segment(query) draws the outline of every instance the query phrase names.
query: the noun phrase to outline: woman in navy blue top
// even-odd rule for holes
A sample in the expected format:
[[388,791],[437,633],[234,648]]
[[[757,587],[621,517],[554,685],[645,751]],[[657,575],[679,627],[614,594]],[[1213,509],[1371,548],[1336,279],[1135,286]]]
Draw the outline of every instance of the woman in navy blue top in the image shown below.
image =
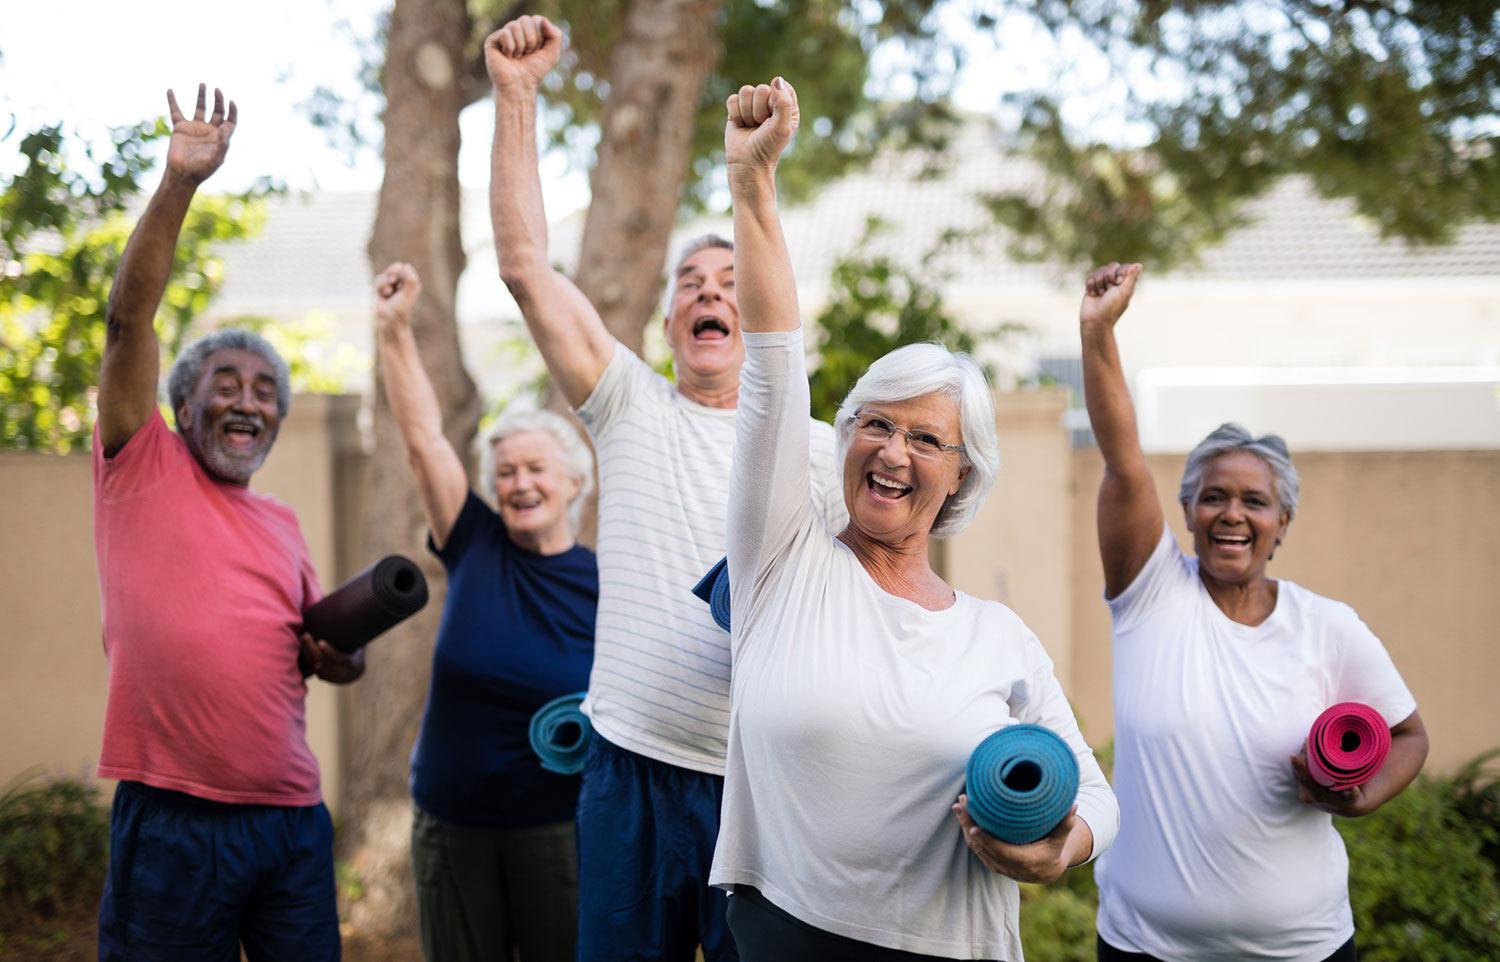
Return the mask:
[[404,439],[429,524],[429,548],[442,560],[448,575],[447,597],[436,644],[429,694],[411,764],[414,807],[412,850],[423,949],[428,962],[491,959],[572,962],[575,942],[577,865],[573,819],[580,779],[544,770],[528,743],[529,720],[538,707],[558,696],[585,690],[592,659],[598,582],[595,553],[575,543],[578,515],[592,482],[592,458],[576,431],[561,417],[546,411],[506,412],[488,435],[481,477],[495,495],[496,511],[473,493],[458,455],[443,434],[439,404],[420,361],[408,319],[421,284],[413,267],[398,262],[376,277],[379,355],[387,397]]

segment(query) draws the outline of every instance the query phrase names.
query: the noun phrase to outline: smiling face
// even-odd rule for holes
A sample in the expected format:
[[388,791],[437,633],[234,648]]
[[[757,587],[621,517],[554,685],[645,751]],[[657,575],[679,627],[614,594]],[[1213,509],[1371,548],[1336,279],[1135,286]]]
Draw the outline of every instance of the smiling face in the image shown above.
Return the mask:
[[[843,489],[851,526],[860,535],[893,547],[916,539],[925,540],[946,498],[957,492],[965,474],[958,451],[945,450],[933,457],[915,456],[906,434],[897,430],[882,442],[855,427],[848,445],[843,468]],[[858,413],[862,417],[875,416],[888,424],[917,433],[927,432],[950,444],[962,444],[959,406],[954,398],[946,393],[931,393],[907,400],[864,403]]]
[[1249,584],[1265,579],[1265,567],[1279,541],[1284,537],[1291,515],[1279,506],[1272,468],[1258,456],[1248,451],[1231,451],[1214,458],[1204,468],[1201,481],[1192,500],[1183,504],[1187,528],[1192,534],[1201,572],[1223,584]]
[[175,415],[189,449],[208,472],[223,481],[245,486],[269,453],[279,430],[278,392],[274,372],[269,362],[257,353],[241,349],[222,349],[209,354],[199,381],[192,392],[180,405]]
[[547,431],[519,430],[500,439],[494,444],[495,486],[498,509],[507,531],[514,542],[536,553],[550,554],[572,546],[574,539],[567,522],[567,507],[580,490],[579,482],[568,475],[557,440]]
[[744,356],[735,292],[733,251],[722,247],[708,247],[694,253],[683,262],[672,281],[674,291],[665,323],[666,340],[672,350],[679,383],[713,390],[721,386],[719,382],[736,379]]

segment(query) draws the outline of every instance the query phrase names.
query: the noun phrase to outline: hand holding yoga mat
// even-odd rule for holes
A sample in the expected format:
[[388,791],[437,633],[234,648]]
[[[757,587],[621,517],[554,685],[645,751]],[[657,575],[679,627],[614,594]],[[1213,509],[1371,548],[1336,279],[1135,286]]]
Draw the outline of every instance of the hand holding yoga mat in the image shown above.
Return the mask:
[[591,721],[579,709],[585,693],[581,692],[558,697],[545,704],[532,717],[528,731],[531,747],[541,760],[544,769],[566,775],[575,774],[582,770],[592,733]]
[[1009,844],[1030,844],[1048,835],[1069,813],[1077,795],[1080,775],[1077,760],[1068,744],[1052,730],[1036,724],[1016,724],[1001,729],[986,737],[970,756],[966,772],[968,813],[981,828]]
[[357,574],[303,612],[303,630],[350,655],[384,632],[421,609],[429,599],[425,578],[415,563],[402,555],[389,555]]
[[730,590],[727,569],[727,557],[716,563],[692,590],[693,594],[709,603],[711,615],[716,623],[726,631],[730,631]]
[[1381,715],[1372,708],[1358,702],[1345,702],[1331,706],[1318,716],[1311,727],[1307,740],[1307,764],[1309,772],[1317,783],[1336,792],[1366,783],[1382,766],[1389,752],[1391,741],[1390,731]]

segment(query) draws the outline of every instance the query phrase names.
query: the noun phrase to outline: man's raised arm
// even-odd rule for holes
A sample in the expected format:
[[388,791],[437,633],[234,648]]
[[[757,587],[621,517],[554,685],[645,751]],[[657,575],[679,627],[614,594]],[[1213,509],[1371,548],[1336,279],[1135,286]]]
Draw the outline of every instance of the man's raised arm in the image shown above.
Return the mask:
[[181,227],[197,187],[222,165],[237,118],[236,104],[230,101],[226,112],[223,94],[215,88],[213,112],[205,120],[206,88],[200,83],[193,119],[185,119],[171,91],[167,93],[172,129],[164,176],[125,247],[109,296],[106,312],[107,335],[100,372],[97,426],[105,457],[114,456],[147,420],[156,406],[160,351],[153,321],[168,279]]
[[495,120],[490,197],[492,223],[500,276],[516,300],[537,346],[568,404],[578,406],[589,396],[612,356],[614,343],[596,309],[573,283],[550,266],[547,256],[547,226],[538,169],[536,141],[536,103],[539,83],[557,63],[563,39],[561,31],[543,16],[522,16],[487,37],[484,56],[494,86]]

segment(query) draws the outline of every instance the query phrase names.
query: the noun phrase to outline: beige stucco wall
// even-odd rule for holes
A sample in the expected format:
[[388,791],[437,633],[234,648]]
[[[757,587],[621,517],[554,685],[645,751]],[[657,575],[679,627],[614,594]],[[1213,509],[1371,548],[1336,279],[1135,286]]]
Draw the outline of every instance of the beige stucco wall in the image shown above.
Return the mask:
[[[91,470],[88,454],[58,456],[0,452],[0,502],[3,506],[4,538],[0,564],[0,729],[11,734],[0,740],[0,785],[32,768],[71,775],[92,774],[98,755],[106,689],[106,664],[101,643],[97,583],[92,543]],[[346,517],[349,492],[359,492],[360,459],[354,423],[358,397],[298,396],[269,459],[254,479],[253,488],[290,504],[297,513],[321,580],[329,588],[348,572],[348,562],[340,556],[340,531],[352,530]],[[321,764],[325,799],[336,812],[341,798],[339,691],[313,680],[307,702],[309,742]]]
[[[1385,643],[1417,697],[1433,740],[1429,766],[1448,770],[1500,741],[1500,589],[1500,513],[1492,505],[1500,484],[1500,450],[1426,452],[1307,452],[1296,456],[1304,483],[1301,510],[1271,572],[1352,605]],[[0,453],[0,491],[5,537],[0,559],[0,731],[0,784],[34,766],[75,775],[91,768],[97,758],[106,687],[92,547],[88,457]],[[1101,579],[1094,532],[1094,498],[1102,466],[1097,450],[1072,450],[1059,423],[1065,401],[1060,391],[1001,394],[996,407],[1003,470],[988,502],[969,530],[934,550],[935,562],[958,589],[1013,606],[1042,640],[1091,740],[1101,743],[1112,735],[1108,612],[1100,597]],[[330,587],[362,566],[358,552],[366,494],[365,463],[354,424],[358,398],[299,396],[271,457],[255,479],[255,487],[290,504],[297,512],[324,585]],[[325,795],[337,811],[345,781],[341,690],[314,681],[308,700],[309,739],[322,764]],[[1174,495],[1183,457],[1159,455],[1150,458],[1172,527],[1187,545]]]

